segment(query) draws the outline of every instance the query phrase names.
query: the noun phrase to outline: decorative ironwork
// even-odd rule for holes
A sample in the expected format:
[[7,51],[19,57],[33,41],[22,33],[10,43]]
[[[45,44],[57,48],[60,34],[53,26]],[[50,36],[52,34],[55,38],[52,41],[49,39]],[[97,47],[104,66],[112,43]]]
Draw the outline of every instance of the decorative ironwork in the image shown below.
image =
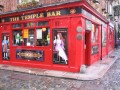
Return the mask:
[[44,59],[44,51],[40,50],[16,50],[16,57],[17,59],[26,60],[32,60],[43,61]]

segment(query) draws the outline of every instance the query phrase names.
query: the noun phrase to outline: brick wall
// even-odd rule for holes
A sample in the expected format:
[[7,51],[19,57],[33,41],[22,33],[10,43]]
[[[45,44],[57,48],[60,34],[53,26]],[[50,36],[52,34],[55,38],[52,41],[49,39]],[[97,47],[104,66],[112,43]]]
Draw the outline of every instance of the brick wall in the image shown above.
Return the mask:
[[3,11],[5,12],[9,11],[14,10],[17,8],[17,0],[0,0],[0,5],[3,5],[4,7]]
[[[17,8],[17,3],[18,5],[17,1],[19,0],[0,0],[0,5],[3,5],[4,7],[4,12],[11,11],[12,10],[16,10]],[[42,5],[40,4],[44,5],[58,3],[70,1],[75,1],[73,0],[39,0],[39,4]]]
[[[0,0],[0,5],[3,5],[4,7],[4,12],[11,11],[12,10],[16,10],[17,8],[17,3],[18,5],[17,1],[19,0]],[[95,9],[101,13],[102,13],[101,9],[102,11],[102,8],[104,8],[106,3],[104,2],[107,0],[99,0],[100,2],[100,4],[96,5],[92,2],[94,0],[87,0]],[[70,1],[75,1],[73,0],[39,0],[39,4],[45,5],[48,4],[58,3]],[[110,0],[113,1],[114,1],[114,0]],[[116,0],[117,1],[119,0]]]

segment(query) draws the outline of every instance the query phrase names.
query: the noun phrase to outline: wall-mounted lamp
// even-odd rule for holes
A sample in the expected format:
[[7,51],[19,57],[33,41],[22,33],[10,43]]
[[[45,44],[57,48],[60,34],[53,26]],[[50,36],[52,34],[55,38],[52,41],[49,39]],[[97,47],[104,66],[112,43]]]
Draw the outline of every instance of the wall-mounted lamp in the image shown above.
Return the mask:
[[93,0],[93,3],[99,4],[99,0]]
[[108,11],[103,12],[106,14],[108,14]]
[[103,12],[107,9],[104,8],[102,8],[102,12]]
[[109,14],[109,17],[112,17],[112,14]]

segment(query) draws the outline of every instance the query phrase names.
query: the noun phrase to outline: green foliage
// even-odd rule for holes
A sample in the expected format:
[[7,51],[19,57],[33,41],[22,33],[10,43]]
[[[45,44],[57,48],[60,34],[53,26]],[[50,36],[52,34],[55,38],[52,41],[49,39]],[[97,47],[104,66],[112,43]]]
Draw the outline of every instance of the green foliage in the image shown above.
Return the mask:
[[22,3],[27,3],[29,1],[27,0],[21,0]]

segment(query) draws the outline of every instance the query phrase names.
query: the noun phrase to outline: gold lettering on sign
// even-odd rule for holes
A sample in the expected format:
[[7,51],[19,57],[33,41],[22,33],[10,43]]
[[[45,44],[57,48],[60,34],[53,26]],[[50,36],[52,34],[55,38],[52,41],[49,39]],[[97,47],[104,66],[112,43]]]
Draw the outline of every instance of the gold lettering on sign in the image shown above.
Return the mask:
[[52,12],[51,14],[52,16],[56,16],[55,12]]
[[59,11],[54,11],[50,12],[47,12],[47,17],[54,16],[60,16],[61,14],[61,12]]
[[19,17],[12,17],[14,18],[10,18],[10,21],[19,21]]
[[61,14],[61,12],[60,11],[56,11],[56,16],[60,16]]
[[24,20],[31,19],[40,18],[44,17],[44,13],[39,13],[41,14],[33,14],[29,15],[21,16],[21,19]]
[[44,17],[44,13],[40,13],[39,18],[40,18]]
[[[17,17],[11,17],[10,20],[12,22],[22,20],[26,20],[30,19],[41,18],[45,17],[44,14],[45,13],[38,13],[40,14],[35,14],[25,15]],[[47,12],[47,17],[56,16],[60,16],[61,15],[61,11],[50,11],[52,12]]]
[[51,13],[49,12],[47,12],[47,17],[50,17],[51,15]]
[[38,18],[38,14],[34,14],[33,13],[32,18]]
[[21,16],[22,20],[26,19],[24,17],[24,16]]

